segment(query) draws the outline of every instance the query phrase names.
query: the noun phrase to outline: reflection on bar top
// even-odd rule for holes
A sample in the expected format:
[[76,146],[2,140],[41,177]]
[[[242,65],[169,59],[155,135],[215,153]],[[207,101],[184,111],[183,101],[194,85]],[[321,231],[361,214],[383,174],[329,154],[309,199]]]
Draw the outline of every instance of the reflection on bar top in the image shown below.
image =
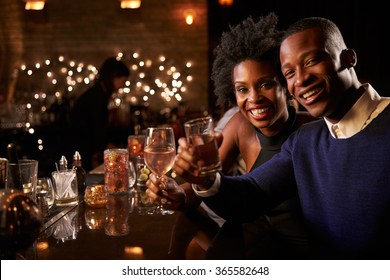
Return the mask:
[[50,214],[48,217],[44,219],[44,222],[42,226],[41,225],[40,233],[44,231],[68,213],[73,209],[80,203],[83,203],[82,201],[80,202],[80,200],[77,204],[68,206],[59,206],[53,205],[53,206],[50,210]]

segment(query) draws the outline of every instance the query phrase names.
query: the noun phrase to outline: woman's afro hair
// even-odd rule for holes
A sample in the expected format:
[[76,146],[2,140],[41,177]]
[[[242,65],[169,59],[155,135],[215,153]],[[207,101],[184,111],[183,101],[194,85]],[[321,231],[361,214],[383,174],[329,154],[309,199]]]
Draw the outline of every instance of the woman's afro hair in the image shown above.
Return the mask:
[[214,92],[217,97],[217,103],[220,105],[226,104],[231,105],[236,105],[236,101],[234,87],[232,77],[234,67],[241,62],[247,59],[259,61],[267,60],[274,63],[278,74],[280,75],[279,80],[283,83],[284,79],[280,70],[279,53],[280,40],[283,32],[276,29],[278,18],[273,12],[256,21],[250,16],[234,27],[230,26],[230,31],[222,33],[221,42],[214,50],[215,58],[212,67],[211,79],[214,81]]

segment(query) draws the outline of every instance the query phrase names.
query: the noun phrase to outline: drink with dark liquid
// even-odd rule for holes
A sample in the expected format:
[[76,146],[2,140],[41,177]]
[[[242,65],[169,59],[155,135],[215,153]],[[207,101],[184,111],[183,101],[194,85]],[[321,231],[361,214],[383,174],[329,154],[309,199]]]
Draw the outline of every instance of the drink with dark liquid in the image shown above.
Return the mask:
[[218,151],[218,147],[214,135],[208,135],[202,134],[204,135],[192,135],[188,137],[189,142],[193,147],[196,153],[196,156],[202,161],[201,171],[200,175],[205,176],[209,174],[212,174],[221,170],[221,164]]
[[129,160],[128,151],[125,149],[106,149],[104,152],[104,168],[105,188],[108,194],[122,193],[126,193],[130,191],[129,180]]
[[215,138],[213,121],[211,117],[204,117],[195,119],[189,121],[184,124],[186,135],[187,140],[191,146],[192,146],[196,153],[198,160],[202,163],[200,172],[200,176],[205,176],[216,173],[221,170],[221,164],[218,150],[218,146]]

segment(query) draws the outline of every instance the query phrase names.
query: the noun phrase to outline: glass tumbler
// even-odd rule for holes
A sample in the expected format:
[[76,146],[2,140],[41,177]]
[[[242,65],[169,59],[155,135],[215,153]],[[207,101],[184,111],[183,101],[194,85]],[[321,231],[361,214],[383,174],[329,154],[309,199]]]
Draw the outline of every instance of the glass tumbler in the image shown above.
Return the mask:
[[105,189],[108,194],[114,194],[127,193],[130,191],[129,178],[129,157],[127,149],[106,149],[104,152],[104,175]]

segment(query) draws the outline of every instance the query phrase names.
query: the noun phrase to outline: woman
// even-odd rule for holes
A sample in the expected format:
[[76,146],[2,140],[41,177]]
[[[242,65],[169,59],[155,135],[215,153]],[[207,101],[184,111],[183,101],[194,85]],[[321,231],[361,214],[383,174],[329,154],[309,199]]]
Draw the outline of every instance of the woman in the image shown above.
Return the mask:
[[[280,70],[279,57],[279,40],[282,32],[276,30],[277,16],[272,13],[256,22],[250,17],[245,20],[222,35],[221,42],[216,48],[211,77],[215,86],[215,93],[218,97],[218,103],[222,104],[226,102],[232,105],[237,105],[240,111],[231,118],[222,131],[223,140],[220,146],[219,151],[224,173],[231,173],[234,169],[237,156],[241,155],[245,163],[247,172],[266,161],[280,151],[280,146],[289,135],[303,123],[313,120],[307,113],[297,111],[289,104],[285,80]],[[216,236],[208,234],[207,236],[214,239],[211,244],[203,239],[199,240],[198,244],[206,244],[206,258],[215,259],[241,258],[256,259],[275,259],[300,258],[308,256],[309,252],[305,229],[301,219],[299,201],[295,198],[284,202],[269,213],[243,225],[234,224],[229,221],[223,222],[202,203],[200,210],[207,213],[222,225]],[[150,178],[148,195],[153,200],[159,200],[157,188],[153,177]],[[194,193],[187,183],[182,185],[187,197],[187,209],[190,203],[195,203]],[[181,170],[175,166],[175,170],[180,174]],[[177,206],[176,202],[172,202],[171,206]]]

